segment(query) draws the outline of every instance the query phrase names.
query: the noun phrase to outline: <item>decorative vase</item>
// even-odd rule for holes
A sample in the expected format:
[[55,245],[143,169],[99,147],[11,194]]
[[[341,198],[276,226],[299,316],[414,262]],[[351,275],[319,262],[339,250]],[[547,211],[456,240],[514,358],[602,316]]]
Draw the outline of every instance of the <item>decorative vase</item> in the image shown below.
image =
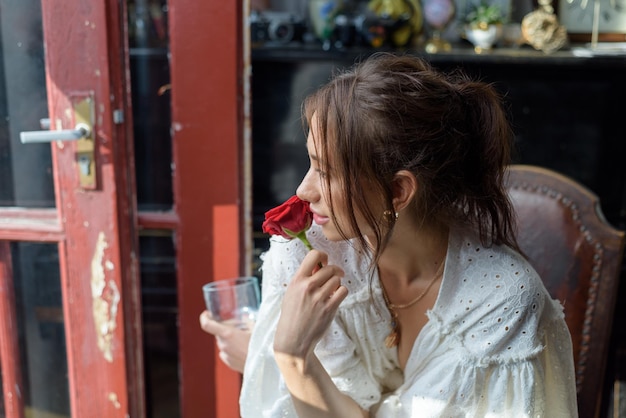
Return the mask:
[[425,44],[425,50],[429,53],[446,52],[451,50],[451,44],[441,36],[442,32],[453,19],[455,12],[455,6],[453,0],[424,0],[423,12],[426,23],[431,27],[432,31],[431,36]]
[[475,53],[479,53],[490,50],[499,38],[501,31],[501,24],[492,24],[485,27],[487,28],[471,25],[466,25],[465,30],[465,36],[474,46]]

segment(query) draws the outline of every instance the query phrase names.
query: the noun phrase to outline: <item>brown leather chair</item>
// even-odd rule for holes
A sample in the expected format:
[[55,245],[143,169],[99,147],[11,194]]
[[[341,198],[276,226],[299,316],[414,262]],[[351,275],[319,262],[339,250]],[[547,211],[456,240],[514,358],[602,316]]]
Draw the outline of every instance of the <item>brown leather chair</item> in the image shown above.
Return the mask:
[[624,246],[624,232],[616,229],[607,223],[602,213],[597,196],[576,181],[548,169],[522,165],[511,165],[506,179],[508,191],[517,213],[518,239],[521,248],[542,278],[549,292],[564,305],[565,318],[572,337],[575,364],[579,414],[581,418],[599,417],[602,400],[603,387]]

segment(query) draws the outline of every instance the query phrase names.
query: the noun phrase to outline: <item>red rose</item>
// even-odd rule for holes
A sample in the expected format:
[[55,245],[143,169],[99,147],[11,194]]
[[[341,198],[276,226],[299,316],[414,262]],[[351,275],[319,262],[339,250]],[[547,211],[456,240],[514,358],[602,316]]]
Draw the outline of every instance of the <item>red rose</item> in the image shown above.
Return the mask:
[[263,232],[273,235],[279,235],[288,239],[299,238],[311,250],[311,246],[306,237],[306,232],[310,227],[312,222],[313,216],[308,202],[302,200],[294,195],[282,204],[270,210],[265,213],[265,220],[262,225]]

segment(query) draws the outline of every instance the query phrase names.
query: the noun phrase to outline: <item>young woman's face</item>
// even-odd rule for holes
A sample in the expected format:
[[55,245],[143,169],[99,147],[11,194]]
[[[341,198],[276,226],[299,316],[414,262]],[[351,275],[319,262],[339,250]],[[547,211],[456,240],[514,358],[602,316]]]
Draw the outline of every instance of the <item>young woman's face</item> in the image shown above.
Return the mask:
[[306,144],[310,162],[310,167],[297,189],[296,193],[299,198],[309,202],[315,223],[321,226],[324,234],[329,240],[336,241],[343,239],[331,216],[330,197],[327,187],[328,180],[330,180],[333,206],[337,220],[346,233],[345,225],[350,224],[342,214],[345,204],[339,192],[341,187],[337,174],[333,172],[332,161],[323,163],[322,156],[317,153],[321,150],[320,135],[316,117],[313,115]]
[[[322,158],[318,153],[321,148],[320,140],[321,134],[318,129],[317,118],[313,115],[307,140],[307,149],[310,161],[310,167],[297,189],[296,193],[301,200],[309,201],[315,223],[321,226],[324,234],[330,241],[338,241],[347,238],[354,238],[357,234],[352,230],[345,198],[345,193],[342,192],[342,185],[338,173],[333,170],[333,158],[324,165]],[[358,213],[356,213],[357,223],[363,233],[367,234],[369,228]],[[333,220],[331,212],[334,212],[337,224]],[[330,180],[330,191],[326,188]],[[340,227],[345,236],[345,238],[339,231]],[[332,211],[330,204],[332,199]]]

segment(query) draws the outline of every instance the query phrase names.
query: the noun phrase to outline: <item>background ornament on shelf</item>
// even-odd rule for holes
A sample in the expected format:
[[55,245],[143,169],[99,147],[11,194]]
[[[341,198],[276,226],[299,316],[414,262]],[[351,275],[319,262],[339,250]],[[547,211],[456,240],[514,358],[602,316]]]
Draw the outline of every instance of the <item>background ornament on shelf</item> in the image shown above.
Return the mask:
[[318,39],[322,41],[328,40],[332,34],[334,23],[334,18],[342,6],[341,0],[310,0],[308,6],[309,19],[313,32]]
[[451,22],[455,14],[455,6],[453,0],[423,0],[423,6],[424,20],[429,25],[432,30],[431,36],[425,44],[425,48],[426,52],[431,53],[446,52],[451,50],[451,44],[446,40],[441,35],[444,30]]
[[423,24],[422,10],[419,0],[370,0],[368,4],[368,9],[376,15],[383,22],[388,21],[386,31],[390,42],[393,46],[400,47],[406,46],[411,42],[413,37],[421,33]]
[[524,40],[534,48],[549,54],[563,47],[567,42],[567,31],[565,27],[560,24],[551,4],[551,0],[539,0],[539,8],[525,16],[522,21],[521,27]]
[[499,40],[502,34],[503,21],[504,19],[499,5],[495,4],[489,4],[482,2],[473,7],[466,17],[466,24],[464,30],[464,35],[474,46],[475,52],[479,53],[490,50],[495,43]]

